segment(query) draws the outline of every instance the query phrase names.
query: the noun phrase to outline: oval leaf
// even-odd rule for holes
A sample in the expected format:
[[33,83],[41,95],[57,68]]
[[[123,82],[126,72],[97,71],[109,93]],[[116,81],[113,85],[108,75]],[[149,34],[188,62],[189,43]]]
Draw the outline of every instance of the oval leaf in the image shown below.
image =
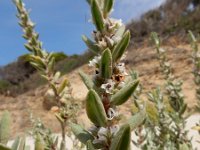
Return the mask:
[[85,36],[83,34],[82,38],[85,43],[91,52],[92,51],[94,54],[98,54],[100,52],[100,48],[91,40]]
[[143,110],[142,110],[130,118],[128,120],[128,124],[130,125],[131,129],[132,130],[139,126],[140,125],[144,122],[146,116],[146,112],[144,108]]
[[110,150],[129,150],[130,146],[131,137],[131,133],[130,126],[126,124],[125,126],[124,124],[116,134],[113,139],[111,145]]
[[17,137],[11,147],[12,150],[18,150],[18,147],[20,143],[20,139],[21,138]]
[[8,139],[10,135],[10,131],[11,117],[10,113],[7,111],[6,110],[3,114],[3,115],[0,122],[0,142],[4,144],[6,144],[8,141]]
[[111,78],[112,74],[112,55],[110,50],[108,49],[107,49],[103,52],[101,62],[101,74],[102,78],[106,78],[107,79]]
[[111,11],[113,6],[113,1],[115,0],[104,0],[104,16],[107,16],[110,12]]
[[104,28],[104,22],[102,14],[99,6],[96,0],[92,0],[91,10],[94,23],[97,29],[98,30],[102,32]]
[[129,43],[130,39],[130,33],[128,30],[124,35],[121,40],[115,47],[113,51],[113,55],[112,53],[113,58],[113,62],[115,62],[121,58],[125,51]]
[[100,126],[106,126],[107,122],[106,113],[104,109],[104,107],[100,98],[97,93],[93,90],[90,90],[88,93],[86,100],[86,109],[88,117],[95,125]]
[[88,139],[89,140],[93,140],[94,138],[92,135],[81,126],[77,124],[71,123],[70,126],[72,131],[79,140],[81,142],[84,144],[87,144]]
[[45,146],[44,142],[42,138],[38,133],[35,140],[35,150],[45,150]]
[[87,143],[87,150],[95,150],[95,149],[90,139]]
[[88,77],[88,75],[81,71],[80,70],[79,74],[82,80],[86,86],[89,90],[93,88],[94,84],[92,80]]
[[111,97],[111,104],[114,105],[120,105],[126,102],[136,89],[139,83],[139,81],[135,81],[131,83],[124,87]]

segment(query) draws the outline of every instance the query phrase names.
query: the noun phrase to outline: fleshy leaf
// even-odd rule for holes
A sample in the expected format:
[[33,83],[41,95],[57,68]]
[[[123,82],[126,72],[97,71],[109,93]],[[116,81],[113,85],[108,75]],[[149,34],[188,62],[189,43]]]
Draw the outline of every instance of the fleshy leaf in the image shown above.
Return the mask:
[[146,112],[144,108],[143,110],[142,110],[136,114],[134,115],[130,118],[129,118],[127,123],[130,125],[131,129],[132,130],[139,126],[140,125],[144,122],[146,116]]
[[20,143],[20,139],[21,138],[17,137],[12,145],[11,149],[14,150],[18,150],[18,148]]
[[84,73],[85,72],[79,71],[79,74],[82,80],[85,84],[86,86],[89,90],[93,88],[94,84],[92,80],[88,77],[89,76]]
[[154,43],[157,47],[160,47],[160,40],[156,32],[152,32],[151,35],[151,37]]
[[92,0],[91,10],[94,23],[97,29],[97,30],[102,31],[103,31],[104,27],[104,20],[99,6],[96,0]]
[[18,150],[24,150],[25,148],[25,146],[26,142],[25,144],[26,140],[25,137],[24,137],[20,139],[20,142]]
[[120,105],[126,102],[136,89],[139,83],[139,81],[135,81],[131,83],[130,83],[126,86],[124,87],[111,97],[111,104],[114,105]]
[[71,123],[70,125],[71,129],[74,134],[79,140],[81,142],[84,144],[87,144],[88,139],[89,140],[93,140],[94,138],[92,135],[81,126],[77,124]]
[[128,124],[121,126],[121,127],[114,137],[111,144],[110,150],[129,150],[130,146],[131,136],[131,130],[129,125]]
[[95,149],[90,139],[87,143],[87,150],[95,150]]
[[115,0],[104,0],[104,16],[108,16],[106,15],[109,14],[112,9],[113,5],[113,1]]
[[98,54],[100,52],[100,48],[91,40],[85,36],[83,34],[82,38],[85,43],[91,52],[92,51],[94,54]]
[[112,74],[112,55],[110,50],[108,49],[107,49],[103,52],[101,62],[101,72],[100,72],[102,77],[107,79],[111,78]]
[[95,91],[91,89],[88,93],[86,100],[86,109],[88,117],[95,125],[100,126],[104,126],[102,127],[106,126],[107,122],[106,113],[104,109],[104,107],[101,100],[99,96]]
[[9,141],[8,140],[10,133],[10,129],[11,117],[9,112],[7,111],[6,110],[3,114],[2,119],[1,117],[0,128],[0,142],[4,144],[5,144]]
[[130,39],[130,33],[128,30],[123,36],[121,40],[115,47],[112,54],[113,58],[113,62],[115,62],[121,58],[125,51],[129,43]]
[[42,138],[38,133],[35,140],[35,150],[45,150],[45,146],[44,142]]

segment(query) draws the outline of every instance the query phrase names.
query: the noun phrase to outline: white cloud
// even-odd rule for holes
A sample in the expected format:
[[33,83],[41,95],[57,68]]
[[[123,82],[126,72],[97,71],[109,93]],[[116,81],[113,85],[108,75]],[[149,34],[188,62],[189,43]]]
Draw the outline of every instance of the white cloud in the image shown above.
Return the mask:
[[143,13],[149,10],[159,6],[164,2],[166,1],[164,0],[116,0],[115,7],[115,12],[113,14],[115,17],[120,18],[121,18],[126,22],[132,19],[136,19],[140,17]]

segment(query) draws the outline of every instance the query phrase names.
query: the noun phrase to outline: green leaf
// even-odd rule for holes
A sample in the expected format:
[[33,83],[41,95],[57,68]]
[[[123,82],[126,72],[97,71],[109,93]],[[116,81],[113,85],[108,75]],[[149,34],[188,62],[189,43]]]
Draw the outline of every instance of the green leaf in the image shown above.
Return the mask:
[[83,34],[82,38],[85,43],[89,49],[91,51],[95,54],[99,54],[100,50],[100,49],[95,42],[94,42],[85,36]]
[[14,150],[18,150],[18,148],[20,143],[20,139],[21,138],[17,137],[12,145],[11,149]]
[[90,139],[87,143],[87,150],[95,150],[95,149]]
[[146,112],[144,108],[143,110],[142,110],[130,118],[129,118],[127,123],[130,125],[132,131],[134,129],[143,123],[146,117]]
[[151,37],[153,41],[156,46],[156,47],[160,47],[160,40],[156,32],[152,32],[151,35]]
[[101,60],[101,73],[100,71],[102,78],[110,79],[112,75],[112,55],[110,50],[108,49],[107,49],[103,52]]
[[74,134],[79,140],[81,142],[84,144],[86,144],[88,140],[93,140],[94,138],[92,135],[81,126],[77,124],[71,123],[70,125],[71,129]]
[[45,150],[45,144],[40,134],[38,134],[36,135],[35,144],[35,150]]
[[182,143],[184,144],[179,144],[179,149],[182,150],[190,150],[191,148],[190,149],[186,143]]
[[24,136],[22,139],[21,137],[20,144],[18,150],[24,150],[25,148],[25,142],[26,140]]
[[110,150],[129,150],[130,146],[131,137],[131,133],[130,126],[126,124],[127,125],[123,125],[116,134],[113,139],[111,145]]
[[187,108],[187,104],[182,104],[184,105],[180,108],[179,113],[181,115],[183,115],[185,112]]
[[79,74],[82,80],[88,89],[89,90],[93,88],[94,84],[93,82],[88,75],[81,71],[79,71]]
[[30,61],[35,63],[39,65],[37,66],[41,66],[42,68],[46,68],[46,66],[42,59],[38,56],[30,55],[29,57]]
[[28,144],[26,147],[25,145],[25,150],[31,150],[31,148]]
[[121,40],[115,47],[112,54],[113,56],[113,62],[115,62],[121,58],[124,53],[126,49],[129,44],[130,38],[130,33],[128,30],[123,36]]
[[24,45],[27,50],[31,52],[33,51],[33,47],[28,44],[26,44]]
[[124,87],[111,97],[111,104],[114,105],[120,105],[126,102],[136,89],[139,83],[139,81],[135,81],[128,84],[128,85]]
[[0,150],[11,150],[11,149],[0,143]]
[[197,41],[193,33],[191,33],[193,32],[189,30],[188,33],[191,41],[193,42],[197,42]]
[[49,62],[48,65],[48,70],[53,72],[55,64],[55,57],[52,57]]
[[68,83],[68,80],[66,79],[64,79],[61,84],[58,90],[59,95],[63,90],[64,90]]
[[4,144],[6,144],[8,141],[8,139],[10,135],[10,129],[11,117],[9,112],[7,111],[5,111],[2,116],[0,124],[0,142]]
[[39,71],[44,72],[45,72],[45,68],[44,70],[43,66],[41,66],[38,64],[34,62],[30,62],[31,65]]
[[113,6],[114,0],[104,0],[104,16],[107,16],[110,12],[111,11]]
[[88,93],[86,100],[86,110],[88,117],[94,124],[98,126],[102,126],[105,127],[107,123],[106,113],[104,109],[104,107],[101,100],[99,96],[95,91],[91,89]]
[[104,20],[99,6],[96,0],[92,0],[91,10],[94,23],[98,31],[99,30],[101,33],[104,29]]

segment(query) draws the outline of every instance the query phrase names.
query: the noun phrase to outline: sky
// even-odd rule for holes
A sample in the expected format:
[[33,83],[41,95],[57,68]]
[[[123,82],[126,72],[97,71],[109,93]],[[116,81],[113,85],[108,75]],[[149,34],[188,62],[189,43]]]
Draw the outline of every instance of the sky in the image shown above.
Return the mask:
[[[81,41],[81,35],[86,35],[90,37],[90,35],[94,27],[89,21],[91,17],[90,10],[86,0],[24,0],[27,9],[30,10],[30,15],[33,22],[36,23],[36,30],[40,35],[40,39],[43,43],[43,46],[47,51],[60,52],[62,51],[68,55],[85,53],[86,48],[85,44]],[[27,42],[22,38],[22,29],[19,27],[17,18],[16,17],[16,10],[11,0],[0,0],[0,63],[0,67],[16,60],[18,56],[28,53],[27,52],[23,45]],[[131,19],[137,19],[145,12],[156,7],[160,6],[165,0],[115,0],[114,11],[111,15],[115,18],[122,19],[124,23],[128,23]]]

